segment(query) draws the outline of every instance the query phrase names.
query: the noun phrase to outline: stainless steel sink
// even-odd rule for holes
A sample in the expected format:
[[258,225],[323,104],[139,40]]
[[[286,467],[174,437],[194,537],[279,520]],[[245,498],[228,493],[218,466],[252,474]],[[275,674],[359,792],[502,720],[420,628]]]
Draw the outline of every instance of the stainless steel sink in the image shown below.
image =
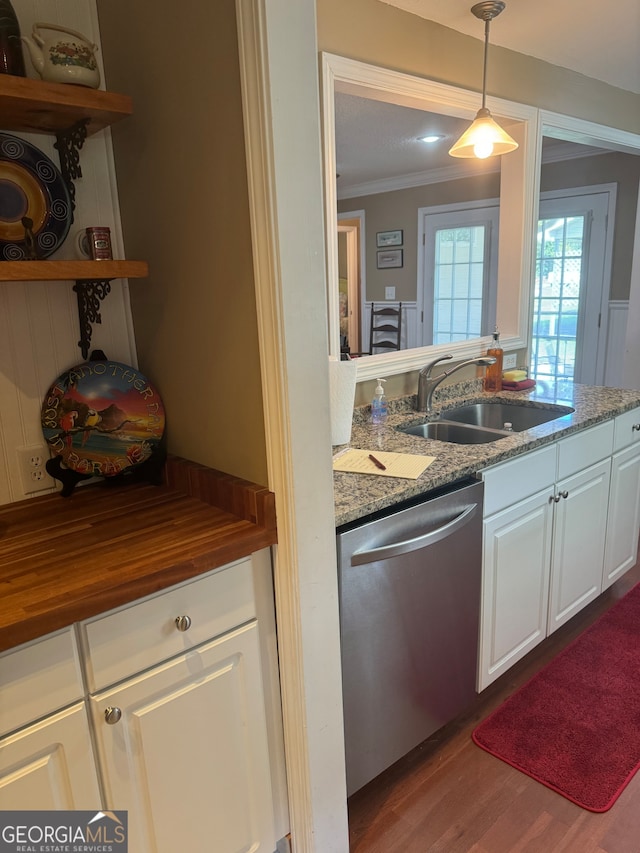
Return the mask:
[[481,444],[491,442],[507,437],[510,433],[503,430],[498,430],[460,423],[450,423],[442,421],[433,421],[399,428],[399,431],[412,435],[447,442],[463,444]]
[[559,405],[529,406],[517,403],[483,401],[448,410],[441,412],[441,420],[417,424],[398,428],[402,432],[412,435],[447,442],[463,444],[481,444],[495,441],[510,435],[568,415],[574,412],[573,408]]
[[503,430],[509,422],[513,431],[519,432],[548,422],[573,413],[575,409],[565,406],[529,406],[515,403],[483,401],[449,410],[445,410],[441,414],[442,421],[453,421],[457,423],[478,427]]

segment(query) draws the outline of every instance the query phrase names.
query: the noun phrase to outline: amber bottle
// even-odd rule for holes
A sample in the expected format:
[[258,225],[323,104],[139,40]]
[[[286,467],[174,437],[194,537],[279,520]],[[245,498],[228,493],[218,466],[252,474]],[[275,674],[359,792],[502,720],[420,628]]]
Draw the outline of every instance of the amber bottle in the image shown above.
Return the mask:
[[487,352],[487,356],[495,358],[495,363],[486,367],[484,382],[484,390],[493,392],[502,391],[503,350],[499,342],[499,333],[497,327],[493,335],[493,341]]
[[0,73],[17,76],[26,76],[20,36],[21,35],[18,20],[10,0],[0,0]]

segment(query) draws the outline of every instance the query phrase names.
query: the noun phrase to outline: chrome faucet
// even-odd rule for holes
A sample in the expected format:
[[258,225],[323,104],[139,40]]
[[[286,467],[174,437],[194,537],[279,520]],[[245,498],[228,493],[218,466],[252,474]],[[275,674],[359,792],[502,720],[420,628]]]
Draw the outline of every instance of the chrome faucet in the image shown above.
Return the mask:
[[427,364],[419,373],[418,388],[416,408],[417,412],[425,412],[430,415],[432,408],[433,394],[438,385],[448,376],[466,366],[473,364],[484,366],[488,366],[495,363],[496,359],[494,357],[482,356],[469,359],[459,364],[448,370],[444,371],[436,377],[431,377],[431,372],[434,366],[439,363],[454,358],[451,354],[439,357]]

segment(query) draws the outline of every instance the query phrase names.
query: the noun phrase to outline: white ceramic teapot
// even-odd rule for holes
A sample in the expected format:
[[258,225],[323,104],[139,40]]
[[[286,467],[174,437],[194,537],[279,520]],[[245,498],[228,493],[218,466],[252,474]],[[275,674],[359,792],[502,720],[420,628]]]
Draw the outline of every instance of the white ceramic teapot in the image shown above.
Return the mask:
[[[34,68],[43,79],[50,82],[68,83],[97,88],[100,83],[100,75],[95,56],[97,46],[93,44],[80,33],[55,24],[35,23],[32,29],[33,38],[21,37],[22,41],[27,45]],[[41,30],[49,30],[64,34],[64,37],[54,34],[45,37]]]

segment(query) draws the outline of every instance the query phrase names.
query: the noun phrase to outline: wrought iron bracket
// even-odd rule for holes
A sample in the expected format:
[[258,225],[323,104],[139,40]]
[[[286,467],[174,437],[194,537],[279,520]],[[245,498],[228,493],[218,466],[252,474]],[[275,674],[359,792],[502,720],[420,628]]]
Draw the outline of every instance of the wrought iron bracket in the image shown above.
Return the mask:
[[87,136],[88,118],[80,120],[69,128],[58,132],[54,146],[58,151],[61,170],[61,173],[69,191],[73,211],[75,211],[75,187],[74,180],[82,177],[79,152],[83,146]]
[[78,312],[80,331],[80,339],[78,343],[84,359],[88,358],[94,324],[101,324],[100,302],[110,293],[111,288],[110,279],[88,280],[77,280],[73,288],[77,295]]

